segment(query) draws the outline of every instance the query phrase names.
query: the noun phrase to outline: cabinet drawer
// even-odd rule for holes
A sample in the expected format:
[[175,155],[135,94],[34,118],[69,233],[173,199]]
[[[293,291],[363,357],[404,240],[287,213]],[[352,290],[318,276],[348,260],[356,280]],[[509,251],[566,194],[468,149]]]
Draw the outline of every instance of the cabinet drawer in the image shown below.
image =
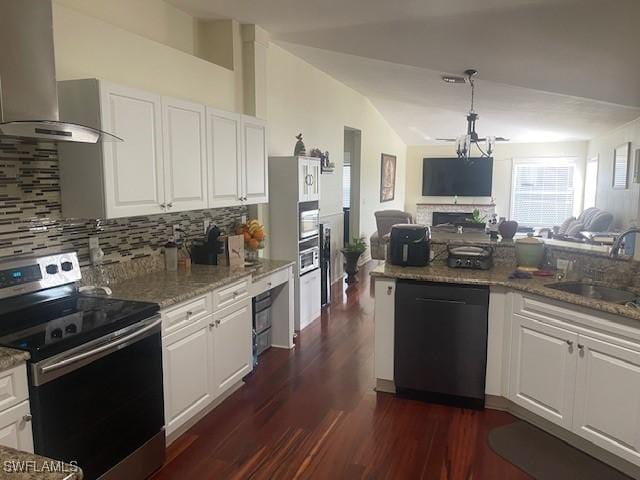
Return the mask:
[[251,288],[252,296],[256,296],[275,287],[287,282],[290,277],[291,268],[287,268],[271,273],[271,274],[253,282]]
[[219,310],[230,306],[237,302],[247,299],[249,295],[248,287],[249,289],[249,279],[245,279],[229,286],[228,286],[217,289],[213,293],[213,308],[216,312]]
[[211,296],[207,294],[166,310],[161,313],[162,317],[162,321],[163,335],[168,335],[186,326],[196,322],[212,312],[211,303]]
[[28,387],[26,365],[22,364],[6,371],[0,372],[0,411],[13,406],[27,399],[28,397]]

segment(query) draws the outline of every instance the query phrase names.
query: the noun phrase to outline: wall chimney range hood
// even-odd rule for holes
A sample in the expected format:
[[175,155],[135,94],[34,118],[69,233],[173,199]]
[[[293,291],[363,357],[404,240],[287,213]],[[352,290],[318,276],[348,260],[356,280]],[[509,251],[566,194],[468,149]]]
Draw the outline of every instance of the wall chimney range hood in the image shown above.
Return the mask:
[[57,85],[56,80],[53,35],[52,5],[50,0],[0,0],[0,87],[0,137],[18,137],[38,140],[95,143],[99,141],[123,141],[118,137],[88,126],[79,125],[59,120]]

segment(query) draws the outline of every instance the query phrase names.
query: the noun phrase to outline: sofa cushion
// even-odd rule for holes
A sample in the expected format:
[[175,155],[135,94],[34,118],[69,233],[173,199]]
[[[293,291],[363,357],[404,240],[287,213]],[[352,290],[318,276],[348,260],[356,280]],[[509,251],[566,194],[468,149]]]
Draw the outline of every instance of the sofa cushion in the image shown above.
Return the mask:
[[559,235],[566,235],[567,230],[572,222],[576,221],[576,217],[568,217],[560,226],[558,232]]
[[578,220],[574,220],[568,227],[566,233],[567,236],[572,237],[576,237],[581,231],[585,230],[585,224]]

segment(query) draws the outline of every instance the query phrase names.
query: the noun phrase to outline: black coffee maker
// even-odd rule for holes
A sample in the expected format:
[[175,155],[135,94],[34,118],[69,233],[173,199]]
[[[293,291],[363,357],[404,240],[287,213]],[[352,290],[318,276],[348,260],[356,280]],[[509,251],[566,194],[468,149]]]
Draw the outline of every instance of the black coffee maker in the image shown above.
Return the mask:
[[429,227],[425,225],[413,224],[398,224],[391,227],[388,259],[391,264],[402,266],[424,266],[428,265],[430,256],[430,250],[431,232]]
[[217,226],[213,225],[208,229],[204,239],[197,239],[192,242],[191,251],[191,259],[193,264],[218,265],[218,256],[222,251],[219,238],[222,232]]

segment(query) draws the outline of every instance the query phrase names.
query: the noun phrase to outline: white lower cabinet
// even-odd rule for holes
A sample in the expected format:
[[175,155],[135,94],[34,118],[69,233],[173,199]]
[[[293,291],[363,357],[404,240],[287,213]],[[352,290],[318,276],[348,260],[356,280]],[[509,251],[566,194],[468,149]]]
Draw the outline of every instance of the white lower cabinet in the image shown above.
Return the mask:
[[640,464],[640,352],[635,351],[592,338],[580,334],[579,343],[579,353],[575,408],[573,420],[573,431],[597,445],[618,455],[635,464]]
[[598,446],[640,467],[640,329],[627,327],[611,316],[606,318],[579,312],[534,298],[523,297],[524,308],[518,306],[512,316],[508,395],[510,400],[536,414],[571,431]]
[[11,447],[20,450],[33,453],[33,441],[31,415],[28,394],[28,385],[26,365],[22,364],[0,373],[0,445]]
[[[172,332],[163,336],[163,366],[166,433],[170,436],[250,372],[252,368],[252,317],[251,300],[246,295],[240,300],[224,308],[213,311],[212,305],[216,305],[216,300],[222,291],[232,287],[224,287],[207,295],[163,311],[163,332]],[[187,311],[184,320],[176,323],[175,319],[183,310]],[[236,285],[246,285],[244,281]]]
[[252,310],[250,300],[245,300],[238,305],[230,308],[221,313],[219,318],[216,318],[212,337],[213,345],[213,363],[214,387],[219,395],[239,381],[252,370],[253,359],[252,352]]
[[26,400],[21,403],[0,413],[0,445],[7,446],[23,451],[33,453],[33,441],[30,414],[29,400]]
[[320,283],[321,279],[320,272],[320,268],[300,277],[300,290],[299,294],[300,302],[300,329],[301,331],[321,314],[321,292]]
[[163,341],[163,363],[165,398],[165,419],[167,435],[171,433],[211,402],[213,398],[210,369],[209,329],[207,321],[201,321],[166,337]]
[[576,368],[576,357],[575,352],[578,335],[567,330],[548,325],[514,314],[512,329],[512,351],[510,385],[510,398],[513,402],[522,406],[548,420],[567,428],[571,428],[574,395]]

